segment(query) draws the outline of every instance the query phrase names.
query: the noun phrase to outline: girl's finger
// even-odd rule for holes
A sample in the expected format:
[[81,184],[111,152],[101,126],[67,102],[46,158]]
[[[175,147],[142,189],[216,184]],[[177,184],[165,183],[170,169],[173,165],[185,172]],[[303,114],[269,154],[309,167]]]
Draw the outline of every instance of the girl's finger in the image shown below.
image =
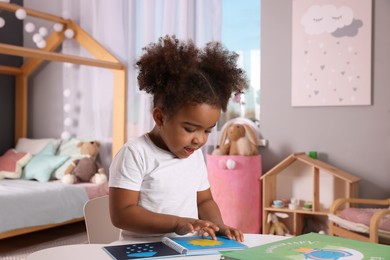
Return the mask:
[[208,227],[204,227],[201,229],[205,231],[203,232],[202,236],[204,237],[211,236],[211,237],[213,240],[217,240],[215,232],[213,228]]

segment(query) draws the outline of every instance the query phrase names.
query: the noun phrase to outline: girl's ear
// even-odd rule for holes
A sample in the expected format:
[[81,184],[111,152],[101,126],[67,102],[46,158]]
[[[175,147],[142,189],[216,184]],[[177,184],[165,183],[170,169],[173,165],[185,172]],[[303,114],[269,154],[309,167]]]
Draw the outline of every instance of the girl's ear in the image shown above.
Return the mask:
[[152,115],[155,122],[157,126],[162,126],[163,124],[164,116],[163,112],[160,107],[155,107],[154,109],[153,107]]

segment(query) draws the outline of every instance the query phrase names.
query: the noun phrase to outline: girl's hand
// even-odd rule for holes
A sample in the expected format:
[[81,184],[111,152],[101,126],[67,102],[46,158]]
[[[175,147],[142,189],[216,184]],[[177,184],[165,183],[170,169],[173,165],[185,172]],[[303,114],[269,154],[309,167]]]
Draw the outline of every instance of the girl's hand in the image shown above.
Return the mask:
[[229,238],[235,240],[239,242],[243,242],[244,241],[244,237],[242,231],[238,229],[230,227],[231,226],[222,225],[224,226],[220,226],[220,229],[218,233],[219,234],[223,235]]
[[212,239],[216,240],[216,232],[220,231],[219,230],[219,227],[213,223],[209,221],[192,219],[188,218],[180,218],[177,224],[174,232],[179,235],[184,235],[190,233],[198,232],[200,236],[206,237],[211,235]]
[[218,226],[212,222],[204,220],[196,220],[193,224],[195,232],[196,230],[200,236],[204,237],[211,236],[212,239],[214,240],[218,239],[216,237],[216,233],[220,230]]

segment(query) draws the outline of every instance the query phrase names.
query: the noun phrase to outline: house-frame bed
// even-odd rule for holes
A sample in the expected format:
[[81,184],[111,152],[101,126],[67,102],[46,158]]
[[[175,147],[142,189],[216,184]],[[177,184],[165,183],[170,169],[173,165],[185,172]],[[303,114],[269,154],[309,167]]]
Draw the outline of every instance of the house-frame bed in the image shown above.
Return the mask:
[[[0,64],[0,74],[14,76],[15,78],[15,128],[14,137],[15,145],[19,138],[27,137],[27,124],[28,80],[29,76],[41,66],[44,61],[51,61],[64,62],[110,69],[114,74],[113,91],[112,154],[114,155],[124,143],[126,139],[126,66],[80,27],[70,19],[64,19],[58,16],[23,7],[18,5],[0,2],[0,10],[12,12],[22,8],[26,11],[27,15],[57,23],[61,23],[64,28],[61,32],[53,32],[46,38],[46,47],[40,50],[0,43],[0,54],[23,57],[26,58],[22,66],[18,67],[4,66]],[[90,52],[95,59],[62,54],[54,52],[66,38],[63,32],[70,27],[75,33],[74,40],[80,44],[83,48]],[[57,223],[51,223],[35,226],[31,226],[10,231],[0,233],[0,239],[31,232],[71,223],[83,220],[81,216],[80,218],[71,219]]]

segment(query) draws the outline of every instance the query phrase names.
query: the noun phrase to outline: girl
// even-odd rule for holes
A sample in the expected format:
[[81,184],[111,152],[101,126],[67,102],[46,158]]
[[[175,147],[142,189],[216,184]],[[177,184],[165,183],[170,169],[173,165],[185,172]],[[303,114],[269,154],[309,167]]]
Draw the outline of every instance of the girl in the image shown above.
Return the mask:
[[204,49],[196,48],[192,41],[182,42],[173,37],[166,36],[144,48],[144,53],[136,64],[139,69],[138,78],[140,89],[153,94],[153,104],[152,115],[156,125],[151,131],[136,139],[125,144],[114,158],[110,168],[109,190],[111,219],[114,225],[121,229],[122,239],[128,240],[137,236],[154,235],[162,235],[173,232],[180,235],[196,232],[216,239],[216,234],[224,235],[231,239],[243,241],[242,231],[224,224],[218,207],[211,194],[204,158],[200,148],[205,144],[212,129],[216,124],[222,110],[226,111],[227,105],[232,93],[240,93],[247,85],[245,73],[236,66],[237,54],[228,51],[216,42],[208,43]]

